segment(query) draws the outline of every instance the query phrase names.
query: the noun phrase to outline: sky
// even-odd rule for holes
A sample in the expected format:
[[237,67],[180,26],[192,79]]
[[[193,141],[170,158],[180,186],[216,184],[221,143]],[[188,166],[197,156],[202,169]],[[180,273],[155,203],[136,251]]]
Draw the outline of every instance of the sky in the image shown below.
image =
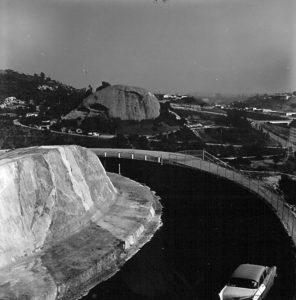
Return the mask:
[[78,88],[85,87],[91,84],[95,89],[103,80],[114,84],[124,84],[142,87],[154,92],[175,93],[269,93],[296,90],[296,0],[169,0],[165,1],[137,0],[0,0],[0,69],[10,69],[29,74],[44,72],[48,76]]

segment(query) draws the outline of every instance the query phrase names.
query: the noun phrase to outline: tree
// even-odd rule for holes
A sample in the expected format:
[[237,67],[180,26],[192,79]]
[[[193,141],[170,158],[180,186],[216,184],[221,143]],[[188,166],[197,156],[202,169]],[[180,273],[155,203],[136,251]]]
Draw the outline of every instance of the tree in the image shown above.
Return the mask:
[[44,81],[45,79],[45,73],[43,72],[41,72],[40,75],[41,80]]
[[139,145],[140,149],[148,150],[152,149],[150,147],[149,141],[146,136],[141,136],[139,139]]
[[264,145],[262,142],[259,142],[257,141],[251,144],[247,144],[243,145],[241,150],[244,155],[253,155],[257,157],[257,158],[261,158],[265,150]]
[[248,120],[247,120],[245,111],[242,111],[234,109],[235,110],[228,110],[227,113],[227,119],[230,125],[235,126],[233,127],[246,128],[251,127],[251,126]]
[[290,178],[289,176],[285,175],[281,175],[281,179],[279,181],[279,186],[283,193],[284,193],[286,201],[293,205],[295,205],[296,203],[296,181]]
[[81,128],[86,131],[95,131],[99,130],[99,120],[95,117],[89,117],[85,119],[80,123]]
[[277,155],[273,156],[274,169],[275,168],[276,170],[276,167],[280,160],[280,156],[278,155]]
[[93,93],[93,89],[91,85],[89,85],[87,90],[86,91],[85,96],[83,97],[87,97]]
[[243,166],[246,167],[250,165],[251,163],[251,161],[247,159],[242,157],[243,156],[238,156],[237,158],[231,161],[231,163],[235,168],[239,168]]
[[284,173],[286,173],[293,174],[293,173],[296,169],[296,164],[293,158],[291,157],[287,159],[284,164],[280,166],[280,171]]
[[112,147],[117,148],[130,148],[130,144],[128,139],[127,138],[127,137],[122,134],[118,134],[117,136],[112,139]]
[[77,123],[76,119],[64,119],[63,121],[62,119],[60,126],[63,127],[71,128],[75,128],[77,127]]

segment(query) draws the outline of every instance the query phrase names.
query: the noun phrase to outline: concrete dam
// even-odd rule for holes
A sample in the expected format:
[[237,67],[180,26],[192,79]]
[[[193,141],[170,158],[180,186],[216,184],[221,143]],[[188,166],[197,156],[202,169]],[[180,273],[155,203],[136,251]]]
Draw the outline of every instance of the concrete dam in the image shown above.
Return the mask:
[[98,283],[109,278],[149,240],[161,225],[161,206],[158,199],[150,189],[136,182],[119,175],[106,173],[99,159],[93,152],[78,146],[45,146],[9,151],[1,155],[0,160],[0,282],[0,299],[77,299]]
[[[122,299],[135,299],[120,294],[122,285],[117,283],[119,276],[138,293],[144,291],[144,299],[164,299],[164,292],[170,290],[170,299],[180,299],[179,294],[171,293],[173,289],[184,290],[183,299],[215,299],[221,277],[231,271],[218,264],[222,261],[230,265],[242,259],[263,259],[262,251],[273,253],[264,260],[268,263],[280,252],[287,262],[282,264],[279,282],[283,285],[289,278],[293,280],[288,286],[290,294],[294,288],[295,275],[290,274],[294,269],[295,262],[291,257],[289,241],[295,242],[294,214],[283,200],[257,180],[230,168],[204,152],[198,157],[186,154],[126,149],[86,149],[75,146],[50,146],[15,150],[1,154],[0,161],[1,214],[0,283],[0,299],[78,299],[99,283],[107,281],[97,286],[85,299],[113,299],[120,295]],[[165,249],[174,249],[175,255],[169,254],[177,269],[166,268],[162,259]],[[157,232],[151,242],[147,243],[161,225],[160,217],[162,209],[157,196],[148,186],[163,198],[165,208],[163,229]],[[221,225],[229,229],[228,233],[234,231],[240,243],[235,245],[224,233],[217,234]],[[219,194],[226,189],[229,193],[224,201],[209,201],[214,190]],[[291,299],[284,286],[272,300]],[[233,186],[227,187],[230,182],[238,183],[252,196],[245,196]],[[203,291],[204,274],[209,274],[211,291]],[[256,247],[258,243],[262,249],[253,257],[248,255],[248,248]],[[232,214],[224,220],[225,212],[217,218],[216,210],[223,212],[225,208],[223,203],[228,203],[226,210]],[[264,225],[253,213],[264,210]],[[246,235],[255,239],[256,243],[245,244],[242,239]],[[188,273],[194,278],[194,288],[184,275]],[[112,168],[106,168],[110,173],[105,171],[103,166],[109,166],[108,160],[116,161]],[[234,259],[232,249],[239,249],[242,254]],[[282,234],[277,228],[285,229],[288,239],[282,239]],[[134,265],[143,270],[142,275],[134,272]],[[196,169],[203,175],[196,181]],[[207,253],[213,254],[214,258],[202,258]],[[237,197],[235,201],[227,198],[234,193]],[[266,233],[270,237],[268,241],[262,236]],[[261,201],[255,198],[251,194],[259,195]],[[109,286],[107,295],[102,289]],[[120,173],[134,180],[128,179],[114,172]],[[208,233],[208,225],[215,225]],[[212,242],[217,252],[210,249]],[[172,201],[166,201],[165,197],[172,197]],[[172,277],[177,277],[177,287]],[[101,157],[101,163],[94,153]],[[148,277],[150,286],[145,282]],[[133,172],[127,172],[128,166]],[[199,190],[207,186],[206,191]],[[249,213],[253,219],[247,219]],[[133,255],[141,248],[139,254]],[[216,183],[218,177],[221,184]]]

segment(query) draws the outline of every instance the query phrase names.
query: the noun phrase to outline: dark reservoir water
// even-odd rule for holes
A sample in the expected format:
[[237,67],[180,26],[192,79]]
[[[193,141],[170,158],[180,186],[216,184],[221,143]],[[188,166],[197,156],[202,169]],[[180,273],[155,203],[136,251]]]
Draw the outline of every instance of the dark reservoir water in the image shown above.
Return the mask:
[[163,226],[156,234],[151,241],[142,248],[114,277],[94,288],[84,299],[98,299],[102,300],[125,299],[133,300],[166,299],[198,300],[219,299],[218,294],[231,272],[241,263],[252,263],[266,265],[276,265],[278,269],[278,275],[275,285],[265,300],[292,300],[295,289],[295,266],[294,251],[280,223],[264,202],[243,188],[223,179],[198,171],[178,167],[140,161],[109,159],[101,159],[107,171],[118,172],[118,162],[120,162],[121,174],[147,185],[160,196],[163,207]]

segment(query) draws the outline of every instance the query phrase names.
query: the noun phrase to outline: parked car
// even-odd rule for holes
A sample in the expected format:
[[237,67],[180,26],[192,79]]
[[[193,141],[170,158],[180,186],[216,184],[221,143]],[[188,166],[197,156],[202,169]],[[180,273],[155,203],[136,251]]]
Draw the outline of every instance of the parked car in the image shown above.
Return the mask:
[[98,136],[96,137],[100,136],[100,134],[96,132],[89,132],[88,135],[94,136]]
[[276,276],[276,266],[269,267],[260,265],[248,264],[241,264],[233,273],[230,278],[228,282],[220,292],[219,294],[220,300],[261,300],[265,298],[270,289],[274,283],[274,279]]

